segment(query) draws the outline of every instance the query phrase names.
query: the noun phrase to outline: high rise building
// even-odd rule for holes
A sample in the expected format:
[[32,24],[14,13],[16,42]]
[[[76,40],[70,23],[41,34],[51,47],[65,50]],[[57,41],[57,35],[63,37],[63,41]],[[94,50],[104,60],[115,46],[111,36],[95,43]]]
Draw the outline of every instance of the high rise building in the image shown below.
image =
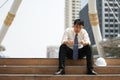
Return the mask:
[[79,18],[79,13],[81,8],[80,7],[80,1],[82,0],[65,0],[65,29],[69,27],[72,27],[73,25],[74,20]]
[[[120,35],[120,0],[96,0],[97,4],[96,6],[97,6],[98,15],[99,19],[99,24],[103,40],[105,38],[114,38]],[[80,14],[80,18],[84,20],[85,21],[84,23],[85,27],[87,30],[89,34],[92,44],[94,44],[94,39],[91,27],[89,20],[88,9],[88,5],[86,5],[82,10],[81,8]]]
[[120,0],[103,0],[104,5],[103,6],[103,14],[104,12],[102,19],[103,17],[102,21],[103,19],[102,30],[102,34],[103,38],[114,38],[120,35]]
[[[96,6],[97,6],[98,15],[99,19],[99,24],[102,37],[103,38],[114,38],[120,35],[120,0],[96,0],[97,4]],[[76,9],[80,11],[75,13],[78,14],[79,12],[79,16],[75,17],[71,14],[74,13],[74,3],[72,6],[73,1],[74,2],[78,0],[66,0],[65,5],[66,5],[65,10],[65,28],[70,27],[71,27],[73,22],[75,18],[79,18],[83,20],[84,22],[84,27],[87,31],[89,33],[90,39],[92,44],[95,44],[94,38],[92,30],[89,19],[88,10],[88,3],[87,5],[85,4],[89,1],[87,0],[79,0],[79,3],[76,2],[75,4],[79,4],[78,7],[79,5],[79,9]]]

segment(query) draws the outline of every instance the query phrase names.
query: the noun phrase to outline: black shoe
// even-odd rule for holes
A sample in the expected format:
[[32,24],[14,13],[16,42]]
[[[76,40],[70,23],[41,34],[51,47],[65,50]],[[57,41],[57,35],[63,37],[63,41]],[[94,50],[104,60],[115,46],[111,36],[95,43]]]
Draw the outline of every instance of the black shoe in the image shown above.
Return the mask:
[[63,69],[59,69],[58,71],[53,74],[56,75],[64,75],[65,74],[65,70]]
[[97,73],[93,70],[88,70],[87,74],[92,75],[97,75]]

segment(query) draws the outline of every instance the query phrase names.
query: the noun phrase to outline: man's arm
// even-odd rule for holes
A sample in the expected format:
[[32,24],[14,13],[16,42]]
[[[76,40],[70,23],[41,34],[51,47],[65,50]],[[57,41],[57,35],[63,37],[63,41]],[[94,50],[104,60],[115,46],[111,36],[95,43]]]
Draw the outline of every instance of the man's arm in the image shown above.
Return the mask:
[[82,40],[78,43],[84,45],[82,46],[89,45],[91,44],[89,37],[89,36],[86,30],[84,30],[83,39],[84,40]]
[[69,40],[62,42],[67,45],[73,45],[74,43],[74,41],[72,40]]
[[86,41],[82,40],[78,43],[81,44],[84,46],[87,45],[90,45],[90,43]]
[[69,37],[70,33],[69,35],[70,31],[69,28],[67,28],[64,33],[62,40],[62,44],[71,45],[75,44],[74,43],[74,41],[70,39],[70,35]]

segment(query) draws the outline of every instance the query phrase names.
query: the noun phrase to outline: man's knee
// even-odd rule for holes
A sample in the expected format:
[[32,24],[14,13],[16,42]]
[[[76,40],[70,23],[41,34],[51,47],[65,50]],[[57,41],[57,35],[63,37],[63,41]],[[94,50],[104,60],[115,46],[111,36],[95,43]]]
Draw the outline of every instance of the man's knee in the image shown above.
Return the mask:
[[65,44],[61,44],[60,46],[60,50],[62,48],[64,48],[67,46]]
[[84,48],[87,49],[91,49],[91,45],[85,45]]

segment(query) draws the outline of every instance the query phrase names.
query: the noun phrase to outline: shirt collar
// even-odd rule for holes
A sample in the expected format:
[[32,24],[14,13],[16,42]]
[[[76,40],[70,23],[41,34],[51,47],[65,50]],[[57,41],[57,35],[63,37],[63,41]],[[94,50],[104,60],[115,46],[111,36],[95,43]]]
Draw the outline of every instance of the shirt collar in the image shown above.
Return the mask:
[[[74,29],[73,27],[72,30],[75,37],[76,32],[75,34]],[[78,34],[78,35],[82,32],[82,28],[81,30]]]

